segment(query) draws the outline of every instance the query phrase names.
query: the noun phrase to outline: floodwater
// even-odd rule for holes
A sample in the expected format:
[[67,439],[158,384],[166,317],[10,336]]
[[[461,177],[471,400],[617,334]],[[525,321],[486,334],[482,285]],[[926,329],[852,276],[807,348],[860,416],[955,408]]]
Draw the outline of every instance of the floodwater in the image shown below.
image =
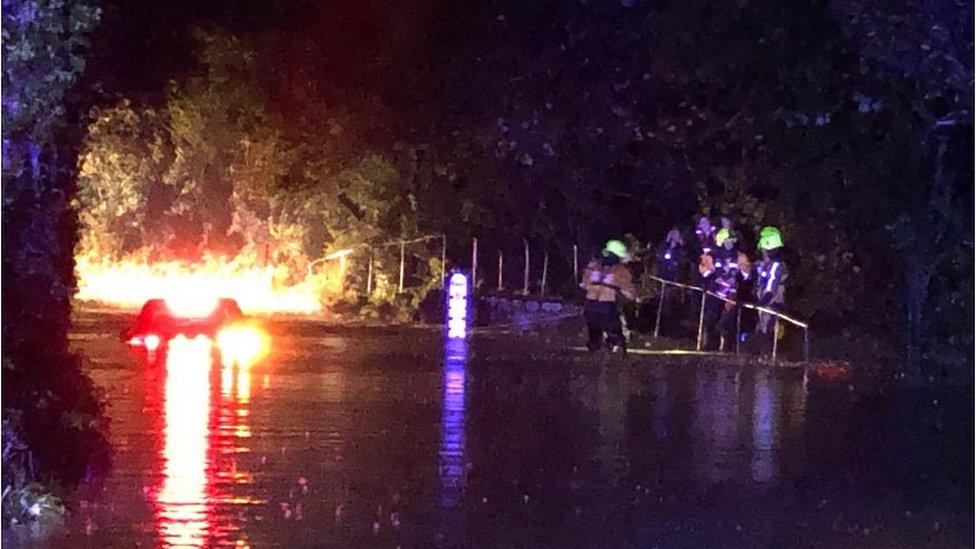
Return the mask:
[[116,340],[123,317],[81,313],[72,337],[109,405],[114,465],[108,474],[83,488],[64,531],[33,545],[66,546],[442,547],[475,546],[565,547],[838,546],[972,546],[973,536],[973,460],[972,389],[917,389],[877,383],[865,389],[812,381],[803,371],[644,357],[591,356],[572,351],[559,337],[499,336],[446,341],[440,330],[343,328],[298,321],[272,325],[274,353],[264,362],[247,367],[214,365],[209,350],[189,341],[171,350],[165,364],[149,368]]

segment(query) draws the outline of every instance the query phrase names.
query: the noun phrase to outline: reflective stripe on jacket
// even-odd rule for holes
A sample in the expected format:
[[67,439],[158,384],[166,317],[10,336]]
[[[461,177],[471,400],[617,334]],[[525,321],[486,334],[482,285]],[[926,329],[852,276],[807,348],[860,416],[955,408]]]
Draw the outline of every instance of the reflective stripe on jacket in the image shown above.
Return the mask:
[[757,278],[755,288],[756,296],[760,304],[783,304],[785,301],[785,283],[788,278],[788,270],[784,262],[780,259],[771,259],[768,261],[761,261],[756,265],[757,273]]

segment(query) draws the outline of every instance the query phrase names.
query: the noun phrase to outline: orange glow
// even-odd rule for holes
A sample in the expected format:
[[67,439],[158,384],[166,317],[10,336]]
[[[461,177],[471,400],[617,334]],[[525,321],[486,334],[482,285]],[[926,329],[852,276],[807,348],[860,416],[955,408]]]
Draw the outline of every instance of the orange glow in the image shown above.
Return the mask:
[[171,261],[153,262],[132,258],[114,262],[82,256],[77,258],[78,300],[126,308],[139,308],[150,298],[162,297],[176,314],[183,307],[192,314],[198,314],[209,306],[212,311],[213,300],[222,297],[234,298],[244,311],[250,313],[279,313],[310,314],[322,311],[322,299],[341,291],[344,273],[345,255],[341,261],[324,262],[317,266],[314,273],[302,272],[300,278],[283,266],[263,266],[250,254],[241,254],[232,258],[205,256],[200,262]]
[[157,495],[157,529],[164,546],[200,547],[206,545],[210,534],[212,510],[208,495],[209,486],[207,471],[209,441],[211,344],[207,338],[199,337],[192,340],[179,336],[170,341],[166,365],[162,486]]
[[216,345],[221,355],[222,363],[226,366],[234,364],[244,368],[254,364],[266,357],[270,350],[270,338],[264,330],[252,323],[237,323],[224,328],[219,331],[216,338]]
[[[249,404],[251,392],[250,390],[251,372],[245,368],[240,368],[237,373],[237,399],[240,404]],[[245,427],[249,437],[251,432]]]

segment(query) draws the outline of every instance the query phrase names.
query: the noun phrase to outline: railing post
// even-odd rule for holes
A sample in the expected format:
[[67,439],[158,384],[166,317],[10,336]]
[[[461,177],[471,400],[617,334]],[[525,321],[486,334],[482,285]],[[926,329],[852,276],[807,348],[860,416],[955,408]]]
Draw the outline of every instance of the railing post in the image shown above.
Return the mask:
[[399,271],[398,292],[402,294],[404,287],[405,258],[405,242],[401,241],[400,246],[400,260]]
[[373,271],[373,256],[371,252],[368,261],[367,282],[367,286],[366,293],[367,297],[371,297],[372,293]]
[[665,298],[666,284],[662,279],[661,286],[661,291],[659,297],[659,302],[656,315],[656,322],[654,332],[654,336],[655,338],[659,337],[659,330],[661,322],[662,313],[664,300]]
[[779,317],[774,315],[774,321],[772,333],[773,340],[772,353],[772,360],[775,364],[776,360],[778,341],[778,327]]
[[472,272],[471,279],[472,289],[477,288],[477,278],[478,256],[478,242],[476,237],[472,239]]
[[703,289],[702,294],[699,322],[698,333],[696,347],[696,351],[701,351],[703,334],[703,323],[704,319],[705,305],[707,297],[707,294]]
[[805,326],[804,331],[804,362],[809,364],[809,328]]
[[578,245],[574,244],[573,247],[573,282],[574,286],[580,283],[578,269]]
[[737,357],[740,353],[741,331],[741,325],[742,307],[738,305],[737,312],[737,318],[736,341],[736,353]]
[[500,292],[503,290],[503,251],[499,249],[498,254],[497,282],[497,291]]
[[529,245],[527,239],[523,239],[524,243],[524,258],[525,264],[523,280],[523,294],[528,296],[529,292],[529,284],[530,262],[530,258]]
[[442,242],[441,257],[442,283],[446,280],[446,234],[442,234],[441,237]]
[[544,256],[542,276],[541,283],[541,288],[540,292],[542,297],[544,297],[546,293],[547,278],[548,262],[548,251],[544,251]]

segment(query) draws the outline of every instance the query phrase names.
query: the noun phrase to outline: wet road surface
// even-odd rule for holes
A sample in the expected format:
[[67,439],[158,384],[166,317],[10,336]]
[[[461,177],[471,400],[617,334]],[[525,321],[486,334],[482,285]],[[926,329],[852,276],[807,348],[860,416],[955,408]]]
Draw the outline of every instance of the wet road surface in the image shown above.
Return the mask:
[[815,545],[824,546],[964,546],[972,544],[973,482],[972,388],[933,390],[881,386],[866,390],[812,383],[802,371],[703,363],[699,357],[665,361],[650,357],[594,357],[570,351],[560,336],[485,336],[447,343],[440,331],[424,329],[337,328],[306,321],[273,324],[273,353],[265,362],[245,368],[212,364],[209,352],[189,343],[171,351],[167,364],[147,368],[116,340],[124,317],[81,313],[72,338],[109,405],[114,465],[110,473],[84,489],[66,530],[43,544],[55,546],[142,546],[421,547],[440,546],[663,547]]

